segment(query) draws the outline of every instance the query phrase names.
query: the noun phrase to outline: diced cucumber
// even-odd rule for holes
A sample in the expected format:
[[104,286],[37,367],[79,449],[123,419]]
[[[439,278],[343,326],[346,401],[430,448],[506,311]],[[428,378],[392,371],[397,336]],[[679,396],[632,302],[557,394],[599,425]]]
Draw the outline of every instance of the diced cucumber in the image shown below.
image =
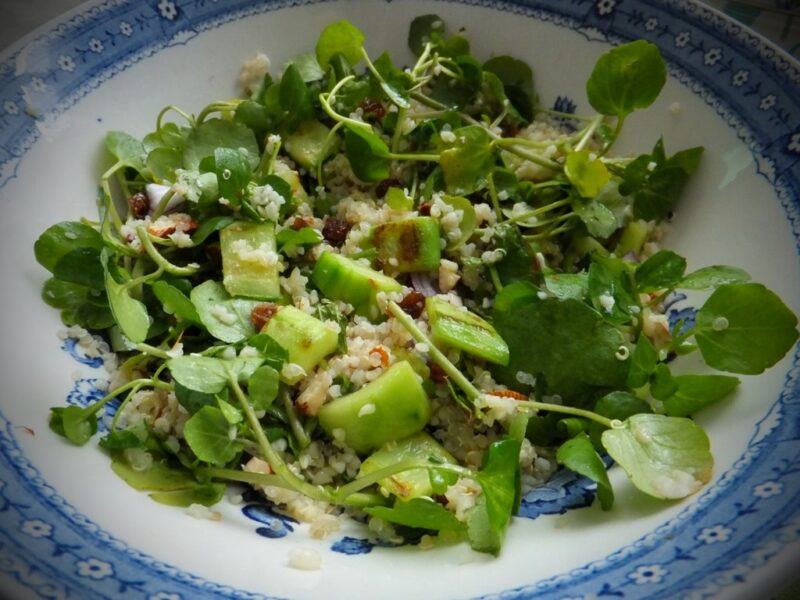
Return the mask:
[[[367,475],[378,470],[398,463],[405,460],[416,459],[422,462],[428,462],[432,460],[441,463],[456,463],[455,459],[435,440],[425,432],[420,432],[398,441],[389,442],[376,451],[363,461],[358,476]],[[429,471],[424,469],[416,469],[398,473],[378,482],[382,492],[386,495],[391,493],[401,499],[406,500],[422,496],[431,496],[434,492]]]
[[402,291],[402,285],[392,278],[382,274],[347,257],[329,252],[324,252],[319,258],[311,275],[311,280],[327,298],[346,302],[352,305],[357,313],[372,319],[378,318],[380,313],[376,300],[376,294],[381,291],[386,292]]
[[233,296],[244,296],[259,299],[273,299],[280,296],[279,273],[279,265],[276,250],[276,239],[273,224],[237,221],[221,230],[220,237],[223,268],[223,284],[227,292]]
[[338,136],[329,136],[331,129],[317,120],[311,120],[301,123],[295,131],[284,135],[284,147],[291,158],[306,169],[313,170],[323,161],[335,151],[338,145]]
[[276,160],[273,166],[273,173],[288,183],[292,192],[292,197],[297,200],[304,201],[308,200],[308,196],[300,180],[299,173],[291,168],[281,160]]
[[431,271],[439,268],[441,256],[439,229],[436,220],[430,217],[415,217],[399,221],[394,221],[377,226],[374,232],[373,239],[377,252],[377,258],[386,264],[390,270],[402,273],[420,271]]
[[646,239],[650,229],[647,222],[642,220],[635,220],[628,223],[623,230],[618,243],[615,249],[616,256],[623,256],[629,252],[639,253]]
[[327,434],[340,440],[358,453],[367,453],[393,440],[398,440],[422,430],[431,415],[430,401],[418,377],[408,362],[403,361],[395,364],[374,381],[356,391],[322,406],[319,412],[319,423]]
[[468,353],[494,363],[506,366],[509,360],[509,350],[507,344],[489,323],[477,315],[465,309],[457,307],[443,299],[429,296],[426,300],[426,308],[431,329],[433,340],[437,343],[460,349]]
[[[327,324],[316,318],[292,306],[282,306],[270,319],[262,331],[280,344],[288,353],[289,361],[302,367],[307,374],[311,372],[323,358],[336,350],[338,343],[338,333]],[[288,384],[293,384],[302,379],[302,374],[292,377],[282,377]]]

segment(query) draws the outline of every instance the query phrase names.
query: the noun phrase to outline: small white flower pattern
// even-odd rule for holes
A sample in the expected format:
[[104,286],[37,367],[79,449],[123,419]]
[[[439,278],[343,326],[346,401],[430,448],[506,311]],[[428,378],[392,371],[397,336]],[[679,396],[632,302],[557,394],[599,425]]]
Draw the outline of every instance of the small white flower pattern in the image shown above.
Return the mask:
[[19,112],[19,106],[14,102],[10,100],[6,100],[3,105],[3,109],[6,114],[13,115],[17,115]]
[[691,36],[690,32],[686,31],[682,31],[677,35],[675,36],[674,43],[676,47],[681,48],[686,47],[691,40]]
[[24,521],[19,528],[21,532],[33,538],[38,538],[51,537],[53,529],[51,525],[38,519]]
[[102,53],[105,49],[103,44],[100,40],[96,38],[92,38],[89,42],[88,47],[91,52],[98,54]]
[[736,87],[740,87],[746,83],[749,79],[750,72],[741,68],[733,75],[731,81],[732,85]]
[[182,600],[181,595],[174,593],[163,592],[160,592],[150,595],[147,600]]
[[636,585],[642,585],[652,583],[660,583],[664,577],[668,574],[668,571],[660,565],[644,565],[639,567],[634,571],[628,574],[628,576]]
[[47,89],[47,85],[41,78],[37,77],[33,77],[31,80],[31,89],[36,92],[42,93]]
[[787,143],[787,150],[794,153],[800,154],[800,130],[791,135],[788,145]]
[[74,71],[76,67],[76,65],[73,58],[69,56],[65,55],[60,55],[57,60],[57,64],[61,70],[70,73]]
[[644,27],[646,31],[653,31],[657,28],[659,23],[658,19],[654,17],[651,17],[645,22]]
[[616,0],[599,0],[596,5],[596,9],[599,16],[604,16],[610,15],[613,11],[617,3]]
[[[761,98],[759,106],[760,110],[765,111],[769,110],[775,106],[776,102],[776,98],[774,94],[769,94]],[[757,489],[762,486],[756,486],[756,490]],[[767,483],[773,483],[772,481]],[[761,485],[766,485],[765,483]]]
[[703,528],[696,537],[697,540],[706,544],[711,544],[719,542],[724,542],[729,540],[733,530],[722,525],[716,525],[711,527]]
[[77,574],[82,577],[85,577],[97,580],[103,579],[112,575],[114,571],[112,566],[109,562],[102,561],[96,558],[90,558],[77,562]]
[[128,37],[133,34],[133,29],[131,25],[126,21],[122,21],[119,25],[119,30],[122,35]]
[[718,63],[722,56],[722,51],[719,47],[715,47],[708,50],[704,55],[704,64],[708,66],[712,66]]
[[[783,484],[775,481],[768,481],[753,487],[753,495],[757,497],[757,498],[766,499],[782,493],[783,489]],[[762,110],[764,101],[762,99]],[[774,96],[772,96],[773,100]]]
[[170,21],[174,21],[177,16],[177,9],[174,2],[170,0],[160,0],[157,7],[161,16],[162,17]]

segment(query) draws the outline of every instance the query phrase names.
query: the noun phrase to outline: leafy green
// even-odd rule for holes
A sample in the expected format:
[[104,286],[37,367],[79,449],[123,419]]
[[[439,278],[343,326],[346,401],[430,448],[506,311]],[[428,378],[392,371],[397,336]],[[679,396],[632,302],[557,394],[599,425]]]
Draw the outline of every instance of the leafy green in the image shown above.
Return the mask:
[[90,246],[69,251],[60,258],[53,269],[53,274],[57,279],[95,289],[102,289],[104,284],[104,276],[103,267],[100,260],[100,251]]
[[119,131],[109,131],[106,135],[105,143],[108,150],[115,157],[118,162],[139,172],[145,171],[145,166],[146,154],[144,146],[140,141],[126,133]]
[[700,351],[706,364],[716,369],[743,374],[759,374],[779,361],[793,345],[798,338],[797,319],[776,294],[759,283],[737,283],[719,286],[706,301],[697,314],[695,336]]
[[256,168],[260,158],[260,152],[253,131],[245,125],[241,123],[219,119],[208,119],[192,130],[187,139],[183,154],[183,165],[186,170],[198,170],[203,159],[214,155],[217,148],[227,148],[235,151],[244,150],[244,156],[251,168]]
[[345,152],[355,175],[363,181],[370,182],[381,181],[389,177],[389,148],[381,138],[371,131],[366,131],[361,128],[348,128],[344,136]]
[[172,490],[161,492],[154,492],[150,494],[151,499],[162,504],[171,506],[188,507],[194,504],[198,504],[206,506],[212,506],[218,502],[223,498],[226,487],[224,483],[210,483],[200,484],[198,483],[189,488]]
[[186,442],[199,459],[214,465],[223,466],[232,461],[242,450],[242,445],[234,439],[229,436],[230,424],[221,410],[213,406],[205,406],[200,409],[186,421],[183,432]]
[[34,244],[34,252],[37,262],[52,273],[61,258],[72,251],[83,248],[100,251],[104,246],[101,234],[93,228],[80,222],[72,222],[64,221],[49,227],[42,233]]
[[246,158],[238,149],[220,147],[215,149],[213,154],[215,171],[217,178],[219,195],[223,198],[227,199],[232,206],[239,206],[243,197],[245,188],[251,177],[251,170]]
[[280,382],[280,374],[276,369],[268,365],[264,365],[255,370],[250,376],[247,383],[249,396],[255,410],[264,410],[273,403],[278,393]]
[[[207,280],[193,289],[190,298],[197,311],[200,320],[212,336],[224,342],[235,343],[255,333],[254,327],[250,319],[250,314],[259,301],[239,298],[232,298],[225,290],[222,284],[211,280]],[[221,320],[218,315],[223,311],[226,316]]]
[[635,277],[638,291],[643,292],[674,288],[683,277],[686,267],[686,259],[670,250],[659,250],[636,268]]
[[483,64],[483,70],[494,74],[503,85],[505,95],[513,108],[520,117],[526,121],[530,121],[533,116],[533,107],[535,95],[532,70],[529,65],[522,61],[509,56],[496,56],[491,58]]
[[228,382],[228,376],[223,362],[215,358],[200,356],[185,355],[170,359],[166,364],[173,378],[184,387],[194,391],[210,394],[215,394],[221,392]]
[[593,306],[609,321],[615,324],[621,324],[628,321],[633,308],[638,306],[632,274],[631,266],[623,260],[594,253],[588,272],[588,293]]
[[417,56],[421,54],[426,43],[430,42],[434,42],[443,37],[445,33],[445,24],[439,16],[434,14],[428,14],[415,17],[410,24],[407,43],[410,50]]
[[154,294],[162,304],[165,312],[172,315],[181,320],[196,324],[201,324],[199,316],[195,308],[190,299],[174,286],[163,280],[159,280],[153,283],[152,287]]
[[104,282],[110,308],[118,325],[125,336],[135,343],[144,341],[147,337],[150,326],[150,318],[146,307],[141,301],[132,297],[125,286],[118,283],[111,274],[110,267],[112,259],[109,251],[105,248],[101,254],[101,259],[104,271]]
[[443,173],[448,193],[458,195],[466,195],[481,189],[486,186],[488,176],[494,166],[495,160],[491,144],[491,138],[484,128],[472,125],[453,130],[455,141],[447,145],[440,155],[439,163]]
[[51,430],[67,439],[74,444],[80,446],[85,444],[97,431],[97,420],[95,415],[78,406],[73,405],[65,407],[60,407],[52,408],[50,414],[49,426]]
[[638,388],[647,384],[650,375],[654,370],[658,361],[658,354],[649,338],[642,333],[638,339],[635,347],[630,356],[630,366],[627,378],[627,385],[631,388]]
[[739,385],[740,380],[735,377],[720,375],[679,375],[674,378],[677,388],[673,394],[663,400],[665,413],[670,416],[681,417],[689,416],[727,396]]
[[557,273],[545,276],[544,281],[546,289],[557,298],[562,299],[571,298],[579,300],[585,298],[588,292],[588,276],[584,271],[577,273]]
[[365,38],[362,32],[349,21],[340,21],[326,26],[321,33],[316,44],[316,60],[323,69],[327,68],[333,56],[341,53],[353,66],[361,60],[363,43]]
[[286,69],[280,82],[279,101],[281,108],[290,114],[284,120],[284,124],[289,130],[294,130],[300,122],[313,117],[314,112],[312,95],[299,70],[295,64],[290,64]]
[[603,510],[608,510],[613,506],[614,496],[605,465],[595,450],[588,436],[583,432],[565,442],[557,449],[556,460],[571,470],[592,480],[597,482],[597,497]]
[[722,285],[734,283],[743,283],[750,280],[750,275],[742,269],[735,267],[720,265],[701,268],[688,274],[675,285],[676,288],[682,289],[697,290],[714,289]]
[[430,530],[459,532],[464,530],[464,524],[456,518],[453,513],[434,501],[421,498],[414,498],[408,501],[397,501],[392,507],[378,506],[368,507],[364,509],[367,514],[390,522],[406,526]]
[[622,427],[609,429],[602,434],[602,442],[611,457],[623,468],[634,485],[642,491],[657,498],[670,499],[683,498],[696,492],[712,478],[713,458],[709,449],[709,440],[703,429],[689,419],[652,414],[636,414],[626,420]]
[[593,158],[588,150],[571,151],[567,156],[564,168],[564,173],[580,195],[585,198],[593,198],[598,195],[600,191],[610,180],[610,174],[601,160],[597,157]]
[[[189,414],[194,414],[202,407],[208,405],[216,405],[217,394],[198,391],[185,386],[181,382],[176,379],[174,383],[174,393],[179,403],[186,409]],[[192,378],[190,373],[182,375],[182,379]]]

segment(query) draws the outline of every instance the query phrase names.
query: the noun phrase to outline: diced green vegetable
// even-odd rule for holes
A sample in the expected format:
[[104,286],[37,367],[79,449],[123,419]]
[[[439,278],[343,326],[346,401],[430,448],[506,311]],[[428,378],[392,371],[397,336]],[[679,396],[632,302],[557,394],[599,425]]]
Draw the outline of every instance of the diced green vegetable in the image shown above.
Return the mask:
[[284,135],[284,146],[288,154],[299,164],[307,169],[313,170],[336,150],[338,143],[338,137],[329,135],[331,129],[316,119],[302,122],[295,131]]
[[[426,433],[420,432],[398,441],[390,441],[372,454],[362,462],[359,475],[367,475],[385,467],[410,459],[417,459],[421,462],[428,461],[457,464],[456,460],[436,440]],[[429,496],[434,492],[429,471],[422,469],[399,472],[378,482],[384,495],[392,494],[403,500],[407,500],[423,496]]]
[[442,298],[430,297],[426,299],[426,307],[434,341],[462,350],[470,354],[500,365],[507,365],[509,360],[509,350],[507,344],[490,323],[464,308],[457,307]]
[[386,292],[402,291],[402,285],[392,278],[382,274],[347,257],[329,252],[324,252],[319,258],[311,275],[311,280],[327,298],[344,301],[352,305],[357,313],[375,320],[380,314],[376,300],[376,294],[381,291]]
[[365,453],[378,448],[390,441],[401,439],[419,431],[426,425],[431,413],[430,401],[410,363],[403,361],[395,364],[377,379],[353,393],[323,405],[319,413],[319,423],[328,435],[337,438],[357,452]]
[[274,299],[280,295],[279,274],[279,266],[274,228],[273,223],[257,223],[238,221],[221,230],[220,235],[223,269],[223,283],[227,292],[233,296],[243,296],[261,299]]
[[[270,319],[262,331],[279,343],[288,353],[290,362],[299,365],[306,373],[310,373],[323,358],[337,349],[338,339],[338,332],[322,321],[292,306],[282,306]],[[302,374],[294,376],[283,376],[284,380],[291,384],[295,383],[302,378]]]
[[441,256],[439,229],[435,220],[430,217],[417,217],[408,219],[386,223],[375,228],[373,240],[377,251],[377,258],[385,264],[389,270],[402,273],[420,271],[431,271],[439,268]]

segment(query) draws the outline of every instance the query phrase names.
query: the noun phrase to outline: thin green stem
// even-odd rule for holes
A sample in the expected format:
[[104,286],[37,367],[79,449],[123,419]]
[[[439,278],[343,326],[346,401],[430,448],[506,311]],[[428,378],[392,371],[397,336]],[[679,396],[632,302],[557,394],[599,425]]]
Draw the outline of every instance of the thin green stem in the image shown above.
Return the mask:
[[143,247],[148,255],[158,267],[171,274],[180,277],[193,275],[199,271],[200,266],[193,263],[184,267],[180,267],[170,262],[162,256],[156,248],[151,239],[149,234],[144,226],[140,225],[136,229],[137,234],[141,242]]
[[591,123],[584,133],[582,137],[574,149],[576,151],[581,151],[591,139],[591,138],[602,121],[603,116],[598,115]]
[[170,201],[176,193],[174,189],[170,188],[162,197],[159,202],[154,211],[151,218],[154,221],[160,217],[165,212]]
[[282,401],[290,427],[301,449],[308,447],[311,441],[300,420],[295,406],[287,389],[282,390]]
[[328,93],[319,93],[319,99],[321,106],[326,114],[336,121],[358,128],[372,130],[372,126],[364,121],[360,121],[341,115],[334,110],[331,104],[335,99],[336,94],[343,85],[356,78],[354,75],[350,75],[340,80]]
[[437,463],[423,462],[418,459],[406,459],[358,478],[338,488],[333,492],[334,496],[338,501],[342,501],[351,495],[375,484],[382,480],[406,471],[419,469],[432,470],[441,470],[455,473],[461,476],[474,478],[476,474],[468,468],[448,463]]
[[500,280],[499,275],[497,269],[494,265],[489,265],[488,269],[492,283],[495,288],[496,293],[498,293],[502,290],[504,286]]
[[162,129],[162,122],[163,118],[168,112],[173,111],[177,113],[181,116],[188,122],[190,126],[195,127],[195,121],[193,117],[178,107],[174,105],[169,105],[162,109],[159,113],[156,120],[156,130],[159,131]]
[[278,487],[286,489],[295,489],[280,476],[273,474],[266,474],[240,470],[214,467],[198,468],[198,474],[205,475],[217,479],[222,479],[255,485]]
[[570,199],[561,199],[541,207],[510,217],[498,224],[517,223],[515,222],[524,221],[533,218],[545,213],[570,205]]
[[167,351],[149,344],[143,343],[137,343],[136,346],[137,351],[147,355],[165,360],[169,360],[173,357]]
[[618,427],[619,421],[610,419],[591,411],[563,405],[533,401],[520,401],[516,404],[521,407],[525,407],[532,408],[536,410],[544,410],[586,418],[594,421],[608,428],[613,428]]

